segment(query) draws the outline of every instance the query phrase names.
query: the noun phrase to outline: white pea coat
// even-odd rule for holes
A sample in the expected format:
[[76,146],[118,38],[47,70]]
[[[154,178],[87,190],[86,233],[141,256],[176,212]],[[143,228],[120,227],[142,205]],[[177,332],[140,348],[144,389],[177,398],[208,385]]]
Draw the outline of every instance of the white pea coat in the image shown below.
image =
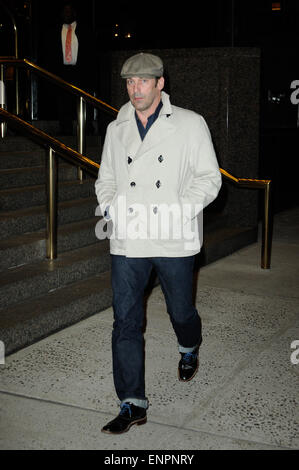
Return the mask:
[[[110,231],[110,253],[130,257],[181,257],[194,255],[200,251],[202,240],[202,210],[215,199],[221,186],[221,177],[209,130],[202,116],[194,112],[171,105],[168,94],[162,92],[163,106],[158,117],[142,141],[140,137],[135,117],[135,110],[130,101],[120,109],[116,120],[108,125],[98,177],[95,184],[95,189],[102,214],[112,218],[113,227]],[[104,238],[103,233],[104,218],[97,225],[96,232],[99,238]]]

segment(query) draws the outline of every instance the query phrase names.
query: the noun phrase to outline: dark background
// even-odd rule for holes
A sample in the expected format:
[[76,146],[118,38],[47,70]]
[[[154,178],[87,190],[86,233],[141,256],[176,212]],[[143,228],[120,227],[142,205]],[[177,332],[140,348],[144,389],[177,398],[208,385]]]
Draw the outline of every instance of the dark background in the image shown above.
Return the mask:
[[[75,2],[79,18],[89,27],[94,39],[96,74],[94,85],[96,96],[110,103],[110,51],[119,50],[219,47],[258,47],[261,51],[261,108],[260,169],[258,177],[272,178],[276,187],[274,206],[277,211],[299,203],[299,192],[297,188],[298,156],[298,106],[293,105],[290,100],[291,90],[290,85],[293,80],[299,80],[299,0],[283,0],[276,2],[265,0],[221,0],[172,2],[166,1],[162,2],[119,1],[84,0]],[[41,0],[2,0],[2,4],[6,4],[14,14],[19,28],[19,58],[27,57],[39,64],[44,63],[41,39],[45,30],[56,24],[63,0],[52,0],[48,2]],[[0,55],[14,55],[12,24],[0,3]],[[47,118],[45,107],[40,106],[40,119]]]

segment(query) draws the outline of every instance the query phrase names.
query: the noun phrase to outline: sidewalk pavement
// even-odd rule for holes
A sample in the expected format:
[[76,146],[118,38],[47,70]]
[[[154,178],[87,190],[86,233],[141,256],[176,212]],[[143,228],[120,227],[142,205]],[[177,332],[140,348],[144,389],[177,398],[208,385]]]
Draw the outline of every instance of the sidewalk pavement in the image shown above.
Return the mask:
[[150,402],[147,425],[133,426],[129,432],[118,436],[107,435],[100,432],[102,426],[119,412],[112,379],[111,347],[112,312],[111,308],[49,337],[6,358],[6,364],[0,366],[0,449],[37,449],[168,450],[238,449],[242,450],[299,449],[298,419],[299,333],[299,208],[275,216],[271,270],[260,269],[261,242],[251,245],[200,270],[196,301],[202,319],[204,338],[200,351],[200,366],[196,377],[189,383],[179,382],[177,378],[178,355],[176,340],[166,310],[160,287],[154,289],[147,302],[146,353],[145,357],[147,393]]

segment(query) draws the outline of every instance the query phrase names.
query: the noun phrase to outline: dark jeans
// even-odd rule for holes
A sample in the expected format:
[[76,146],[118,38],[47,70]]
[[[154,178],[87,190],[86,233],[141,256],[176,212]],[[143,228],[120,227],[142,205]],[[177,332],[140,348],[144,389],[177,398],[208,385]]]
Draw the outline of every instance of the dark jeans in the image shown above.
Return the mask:
[[113,369],[115,389],[119,399],[123,401],[128,398],[133,398],[145,400],[143,327],[144,319],[144,291],[146,287],[153,267],[156,269],[165,298],[168,312],[182,353],[185,348],[190,351],[201,344],[201,321],[197,311],[193,305],[192,296],[194,256],[177,258],[158,257],[148,258],[128,258],[124,256],[112,255],[112,277],[114,322],[112,337]]

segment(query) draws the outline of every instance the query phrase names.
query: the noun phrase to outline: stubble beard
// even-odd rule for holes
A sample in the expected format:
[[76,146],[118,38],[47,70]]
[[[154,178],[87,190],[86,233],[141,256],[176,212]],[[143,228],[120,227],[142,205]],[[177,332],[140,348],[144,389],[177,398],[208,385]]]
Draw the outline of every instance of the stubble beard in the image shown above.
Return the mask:
[[[144,112],[151,108],[156,99],[156,96],[149,96],[147,97],[142,94],[133,94],[131,98],[131,101],[136,111]],[[144,98],[140,101],[136,101],[135,99],[138,98]]]

